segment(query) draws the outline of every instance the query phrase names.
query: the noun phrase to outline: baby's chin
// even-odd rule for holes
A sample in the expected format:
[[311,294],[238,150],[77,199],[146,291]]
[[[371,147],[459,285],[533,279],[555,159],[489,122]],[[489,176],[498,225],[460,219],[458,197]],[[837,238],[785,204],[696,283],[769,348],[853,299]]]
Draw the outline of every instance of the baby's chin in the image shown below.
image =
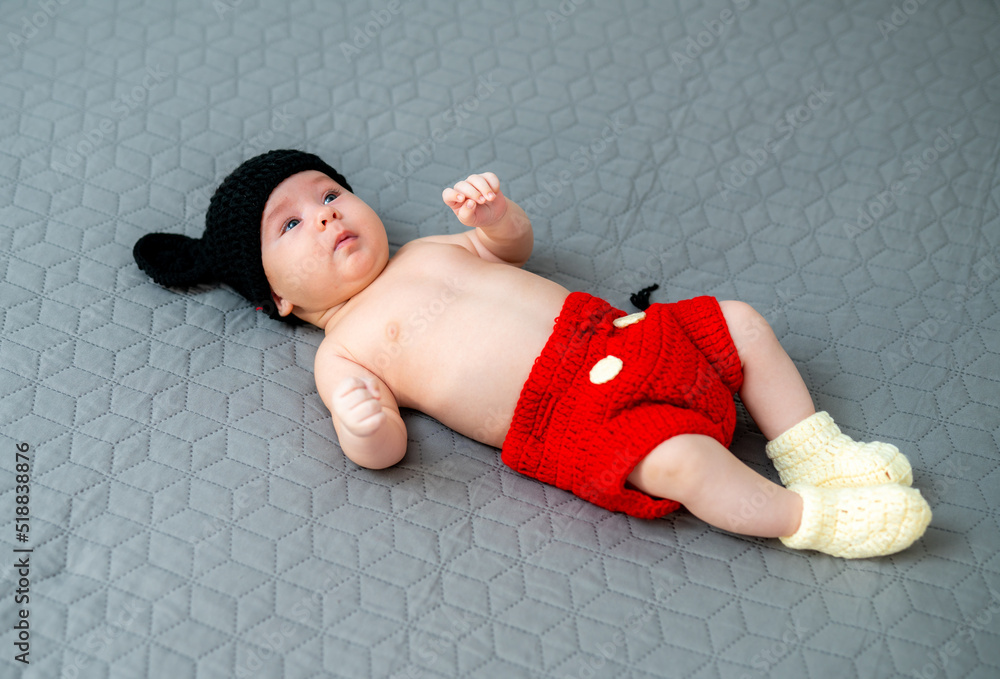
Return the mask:
[[302,290],[292,298],[288,298],[295,308],[310,311],[325,311],[345,303],[368,286],[364,283],[359,283],[352,285],[337,284],[326,284],[318,283]]
[[[345,267],[340,275],[323,275],[329,272],[323,270],[311,273],[306,281],[296,280],[294,285],[285,287],[292,291],[287,298],[296,308],[312,310],[326,310],[343,304],[368,287],[383,272],[388,260],[387,252],[383,257],[364,257],[354,260],[353,265]],[[294,279],[288,278],[286,282]]]

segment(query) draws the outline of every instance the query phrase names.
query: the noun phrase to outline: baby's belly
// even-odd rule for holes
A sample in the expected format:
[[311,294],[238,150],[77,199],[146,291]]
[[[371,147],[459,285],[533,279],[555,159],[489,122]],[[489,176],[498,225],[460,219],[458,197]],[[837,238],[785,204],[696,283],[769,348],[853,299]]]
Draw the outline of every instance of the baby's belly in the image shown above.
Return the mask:
[[418,409],[465,436],[496,447],[502,447],[522,386],[527,379],[534,361],[547,342],[567,293],[561,286],[553,284],[552,288],[541,291],[535,290],[530,297],[518,299],[506,290],[507,300],[499,304],[494,300],[477,299],[477,295],[464,295],[454,301],[454,308],[445,310],[402,350],[408,355],[401,361],[394,391],[400,406]]

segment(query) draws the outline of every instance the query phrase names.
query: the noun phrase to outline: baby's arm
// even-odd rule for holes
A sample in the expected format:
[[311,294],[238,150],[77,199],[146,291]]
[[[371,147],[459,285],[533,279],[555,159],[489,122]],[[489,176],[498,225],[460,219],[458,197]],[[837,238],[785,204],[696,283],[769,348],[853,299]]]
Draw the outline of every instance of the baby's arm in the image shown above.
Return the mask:
[[529,219],[523,209],[501,192],[499,180],[493,172],[470,175],[466,180],[458,182],[454,187],[444,189],[442,197],[462,224],[476,230],[469,235],[477,250],[483,248],[502,261],[518,266],[523,266],[530,256],[533,246],[533,230]]
[[406,452],[407,440],[406,428],[391,390],[377,377],[362,366],[327,349],[321,344],[315,359],[315,377],[319,394],[331,413],[333,424],[341,446],[346,456],[358,465],[372,469],[381,469],[394,465],[402,459]]

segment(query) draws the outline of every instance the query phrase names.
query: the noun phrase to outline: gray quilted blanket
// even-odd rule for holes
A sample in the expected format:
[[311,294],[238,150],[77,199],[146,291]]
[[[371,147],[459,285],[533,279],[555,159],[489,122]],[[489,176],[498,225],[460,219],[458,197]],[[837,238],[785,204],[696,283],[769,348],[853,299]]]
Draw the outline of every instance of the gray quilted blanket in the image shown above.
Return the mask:
[[[353,0],[344,3],[254,0],[10,0],[0,16],[0,518],[0,676],[45,678],[416,677],[995,677],[1000,675],[1000,470],[1000,11],[993,0],[632,0],[616,3],[581,0]],[[441,189],[476,171],[493,170],[533,219],[537,243],[527,269],[630,310],[629,294],[656,281],[660,303],[705,294],[748,301],[763,313],[800,369],[817,402],[853,437],[894,442],[908,455],[935,518],[918,544],[890,558],[848,561],[712,529],[683,510],[655,522],[610,513],[504,468],[497,450],[461,437],[420,412],[403,411],[410,438],[405,461],[385,471],[363,470],[344,459],[310,372],[321,332],[272,322],[223,285],[164,290],[138,270],[130,253],[137,238],[154,230],[200,236],[209,195],[242,159],[286,146],[316,152],[347,175],[356,190],[384,218],[393,250],[412,238],[462,229],[440,200]],[[741,408],[733,452],[775,481],[760,433]]]

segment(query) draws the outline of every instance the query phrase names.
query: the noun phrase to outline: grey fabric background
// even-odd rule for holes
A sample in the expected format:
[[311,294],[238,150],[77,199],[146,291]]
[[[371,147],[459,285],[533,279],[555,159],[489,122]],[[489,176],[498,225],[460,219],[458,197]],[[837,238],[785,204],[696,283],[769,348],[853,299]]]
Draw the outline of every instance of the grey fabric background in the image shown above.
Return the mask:
[[[0,19],[0,390],[0,583],[0,675],[32,677],[706,677],[995,677],[1000,673],[999,382],[1000,338],[1000,15],[994,1],[655,1],[519,0],[515,2],[180,0],[173,2],[7,1]],[[750,301],[771,322],[822,407],[853,437],[894,441],[910,458],[935,517],[922,541],[893,557],[849,562],[712,529],[683,511],[655,522],[612,514],[504,469],[497,451],[465,439],[420,413],[405,412],[410,439],[406,460],[390,471],[365,471],[344,460],[310,372],[320,331],[272,323],[227,288],[161,289],[138,270],[130,254],[135,240],[152,230],[200,235],[207,200],[220,180],[245,158],[279,146],[318,152],[383,216],[394,248],[414,237],[461,229],[439,199],[442,188],[476,171],[493,170],[534,221],[537,247],[527,269],[629,309],[628,294],[655,280],[654,302],[707,294]],[[30,552],[30,666],[15,662],[18,575],[14,547]],[[30,534],[16,540],[15,445],[30,444]],[[741,409],[733,451],[773,480],[762,437]]]

